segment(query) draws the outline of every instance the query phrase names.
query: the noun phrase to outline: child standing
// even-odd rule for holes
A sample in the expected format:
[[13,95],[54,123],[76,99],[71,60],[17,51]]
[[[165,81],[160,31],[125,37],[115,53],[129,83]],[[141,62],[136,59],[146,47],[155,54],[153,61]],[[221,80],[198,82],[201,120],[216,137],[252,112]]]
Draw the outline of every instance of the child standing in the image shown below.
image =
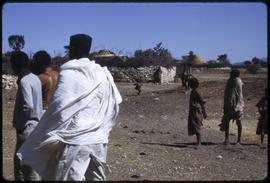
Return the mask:
[[195,134],[197,138],[197,142],[196,145],[199,146],[201,145],[201,129],[203,118],[206,118],[207,116],[206,111],[205,113],[205,108],[204,106],[205,102],[197,91],[196,89],[198,88],[199,84],[198,80],[195,78],[191,78],[188,83],[188,84],[191,89],[191,91],[189,103],[189,107],[188,126],[188,135],[191,136]]
[[135,87],[135,91],[136,89],[138,93],[136,94],[139,95],[140,95],[141,91],[142,83],[137,79],[137,81],[136,79],[134,85]]
[[267,134],[268,134],[267,131],[267,120],[268,116],[267,114],[268,110],[267,93],[267,88],[265,88],[265,94],[256,105],[260,114],[260,115],[257,127],[256,133],[257,135],[261,135],[261,146],[263,146],[264,135]]

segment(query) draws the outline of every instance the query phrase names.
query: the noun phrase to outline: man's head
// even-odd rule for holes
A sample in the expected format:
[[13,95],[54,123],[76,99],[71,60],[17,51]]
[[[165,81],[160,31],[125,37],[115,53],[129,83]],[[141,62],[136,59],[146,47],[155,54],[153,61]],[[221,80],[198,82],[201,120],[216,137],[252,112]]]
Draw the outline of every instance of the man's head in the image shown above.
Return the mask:
[[10,59],[12,68],[15,74],[18,75],[23,71],[21,70],[25,70],[29,69],[29,64],[30,62],[28,57],[27,54],[21,51],[15,51],[11,53],[11,57]]
[[191,89],[195,89],[198,88],[199,84],[198,80],[195,78],[191,78],[190,80],[189,78],[188,84]]
[[72,35],[70,38],[70,42],[68,47],[67,47],[69,50],[69,55],[70,59],[77,59],[85,57],[88,57],[88,53],[89,54],[92,42],[92,38],[89,36],[85,34],[75,34],[77,35]]
[[230,73],[230,77],[233,78],[239,77],[240,75],[240,73],[238,69],[232,69]]
[[36,52],[33,57],[33,62],[34,60],[33,65],[34,72],[35,74],[39,74],[43,72],[46,68],[51,66],[51,58],[50,56],[46,51],[42,50],[37,52]]

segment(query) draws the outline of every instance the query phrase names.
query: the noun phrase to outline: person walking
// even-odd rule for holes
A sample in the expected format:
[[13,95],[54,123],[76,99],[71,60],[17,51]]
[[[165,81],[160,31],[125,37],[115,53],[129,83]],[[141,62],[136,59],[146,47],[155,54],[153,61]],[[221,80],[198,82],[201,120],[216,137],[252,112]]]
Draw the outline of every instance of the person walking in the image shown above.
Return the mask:
[[92,38],[85,34],[78,34],[70,36],[69,53],[70,60],[61,66],[57,84],[49,106],[36,128],[27,141],[22,145],[17,154],[24,164],[29,164],[35,168],[44,180],[64,181],[105,180],[109,170],[106,162],[109,133],[115,124],[119,109],[119,105],[122,101],[121,96],[108,69],[97,64],[92,60],[88,59]]
[[199,83],[197,79],[195,78],[191,78],[188,83],[188,84],[191,89],[191,91],[189,103],[189,107],[188,126],[188,135],[196,135],[197,141],[196,145],[199,146],[201,145],[201,129],[203,118],[206,119],[207,117],[207,115],[205,109],[205,102],[202,98],[200,94],[198,93],[197,89],[199,85]]
[[15,74],[18,78],[17,82],[18,88],[16,96],[13,117],[13,126],[16,130],[16,146],[14,158],[14,173],[15,181],[35,181],[40,179],[39,175],[27,164],[21,166],[21,162],[15,154],[29,136],[39,121],[41,117],[43,108],[42,107],[42,103],[41,82],[37,76],[30,72],[30,62],[28,56],[24,52],[20,51],[15,51],[11,53],[11,57],[10,59],[12,68]]
[[41,51],[36,52],[33,57],[33,71],[39,78],[42,84],[42,95],[43,109],[45,110],[49,109],[48,108],[49,101],[53,93],[57,82],[58,76],[58,72],[57,72],[52,68],[51,63],[51,58],[49,54],[45,51],[43,50],[39,50]]
[[242,128],[241,120],[243,116],[244,102],[244,100],[242,90],[243,83],[240,77],[240,73],[238,69],[232,69],[230,73],[230,77],[227,82],[224,94],[224,98],[223,115],[221,122],[221,124],[219,124],[220,128],[221,131],[225,131],[225,139],[224,143],[225,145],[229,145],[229,124],[231,120],[236,120],[236,124],[238,129],[238,133],[237,144],[241,144],[241,140]]

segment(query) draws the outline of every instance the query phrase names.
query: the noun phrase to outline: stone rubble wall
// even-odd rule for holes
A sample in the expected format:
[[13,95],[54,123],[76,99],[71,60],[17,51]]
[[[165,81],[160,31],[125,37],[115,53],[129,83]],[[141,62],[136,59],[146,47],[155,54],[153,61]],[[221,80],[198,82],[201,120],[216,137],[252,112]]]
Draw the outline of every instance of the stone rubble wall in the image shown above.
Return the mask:
[[4,74],[3,76],[2,74],[2,89],[6,89],[8,90],[14,88],[18,88],[17,85],[16,80],[17,82],[17,77],[13,75],[8,75]]
[[[174,67],[170,69],[168,69],[164,67],[155,66],[151,66],[149,67],[145,67],[135,68],[129,67],[131,68],[110,67],[108,67],[108,69],[111,73],[113,77],[116,82],[134,82],[136,78],[142,82],[155,82],[156,80],[156,76],[160,77],[158,79],[160,83],[167,83],[174,82],[175,80],[176,72],[176,68]],[[8,74],[4,74],[3,76],[2,74],[2,89],[8,89],[17,88],[17,77],[13,75]]]
[[154,80],[154,75],[156,71],[157,71],[159,67],[157,66],[151,66],[149,67],[144,67],[136,68],[130,67],[130,68],[112,67],[108,67],[108,69],[111,73],[113,77],[116,82],[134,82],[135,79],[138,79],[142,81],[143,82],[153,82]]
[[160,73],[159,75],[160,79],[160,83],[167,83],[174,82],[176,78],[176,67],[172,67],[171,69],[168,69],[164,67],[160,67]]
[[[175,80],[176,72],[176,68],[174,67],[170,69],[168,69],[164,67],[154,66],[149,66],[151,67],[146,67],[134,68],[130,67],[130,68],[110,67],[108,68],[110,71],[113,77],[116,82],[134,82],[135,79],[139,79],[142,82],[155,82],[159,79],[160,83],[167,83],[174,82]],[[158,79],[157,78],[158,75]]]

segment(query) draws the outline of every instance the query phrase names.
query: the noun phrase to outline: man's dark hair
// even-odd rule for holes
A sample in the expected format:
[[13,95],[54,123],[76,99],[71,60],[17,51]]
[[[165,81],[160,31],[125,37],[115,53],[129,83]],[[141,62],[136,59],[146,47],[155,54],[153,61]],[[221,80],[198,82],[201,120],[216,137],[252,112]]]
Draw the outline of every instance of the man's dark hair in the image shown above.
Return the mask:
[[240,71],[237,69],[232,69],[230,73],[230,77],[233,78],[239,77],[240,75]]
[[24,68],[24,69],[28,69],[29,67],[29,58],[26,53],[25,53],[21,51],[13,51],[11,54],[10,60],[13,70],[16,71],[20,70]]
[[46,68],[47,67],[51,65],[51,57],[46,51],[42,50],[39,50],[41,51],[36,52],[33,57],[33,67],[34,73],[39,74],[45,70]]
[[191,78],[190,80],[189,78],[188,84],[190,88],[194,89],[198,88],[199,84],[199,80],[198,82],[197,78]]
[[69,49],[69,51],[70,57],[79,58],[82,56],[88,56],[88,54],[89,54],[92,42],[92,38],[88,35],[84,34],[78,34],[70,36],[70,45],[65,47]]

